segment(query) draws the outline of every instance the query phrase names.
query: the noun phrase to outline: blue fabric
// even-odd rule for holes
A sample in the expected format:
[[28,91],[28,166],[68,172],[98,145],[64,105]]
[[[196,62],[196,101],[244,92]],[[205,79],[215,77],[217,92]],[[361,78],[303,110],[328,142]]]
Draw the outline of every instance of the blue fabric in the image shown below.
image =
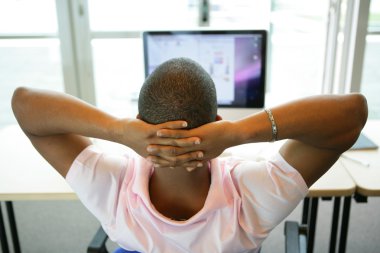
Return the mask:
[[[136,251],[128,251],[124,249],[120,248],[116,249],[113,253],[140,253]],[[261,252],[261,247],[258,252],[259,253]]]
[[138,253],[140,252],[134,251],[130,251],[120,248],[116,249],[113,253]]

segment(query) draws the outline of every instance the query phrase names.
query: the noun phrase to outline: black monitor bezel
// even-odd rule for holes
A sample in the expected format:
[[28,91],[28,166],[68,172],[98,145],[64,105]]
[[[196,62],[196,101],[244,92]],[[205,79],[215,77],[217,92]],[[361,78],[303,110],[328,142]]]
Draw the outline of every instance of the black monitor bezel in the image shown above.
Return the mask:
[[178,31],[144,31],[143,34],[144,65],[145,79],[149,74],[149,62],[147,52],[147,39],[149,35],[189,35],[193,34],[195,35],[199,34],[210,35],[214,35],[239,34],[243,34],[262,35],[261,61],[262,59],[261,77],[261,81],[259,87],[260,96],[254,101],[250,101],[250,103],[245,105],[233,105],[221,104],[220,105],[218,101],[218,107],[223,108],[263,108],[265,103],[266,78],[266,74],[267,48],[267,30],[182,30]]

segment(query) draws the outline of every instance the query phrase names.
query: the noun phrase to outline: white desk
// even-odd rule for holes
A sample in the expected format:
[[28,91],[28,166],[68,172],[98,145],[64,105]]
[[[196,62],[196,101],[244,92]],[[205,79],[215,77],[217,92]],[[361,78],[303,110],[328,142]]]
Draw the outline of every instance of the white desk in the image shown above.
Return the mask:
[[[13,215],[12,201],[23,200],[52,200],[77,199],[75,194],[65,181],[35,150],[27,138],[17,125],[13,125],[0,130],[0,201],[7,201],[7,205],[11,207],[8,211],[8,215]],[[304,214],[308,214],[308,223],[311,228],[311,235],[315,230],[316,216],[318,205],[318,197],[347,196],[350,198],[355,191],[355,183],[348,174],[339,160],[330,170],[311,187],[309,194],[312,199],[311,205],[304,206]],[[277,148],[282,144],[279,142],[274,144],[266,143],[244,145],[228,149],[224,155],[233,154],[252,159],[252,154],[257,154],[265,156],[275,148]],[[21,252],[18,241],[16,226],[14,221],[14,234],[17,236],[13,240],[15,248],[15,252]],[[4,253],[9,252],[3,249]]]
[[[20,253],[21,249],[18,237],[16,222],[15,220],[12,201],[19,200],[52,200],[77,199],[75,194],[65,181],[40,155],[34,148],[25,135],[18,126],[14,125],[0,130],[0,204],[4,200],[7,210],[9,223],[12,236],[13,247],[15,253]],[[9,249],[5,229],[1,205],[0,208],[0,240],[3,253],[8,253]]]
[[[362,195],[367,197],[372,196],[380,196],[380,152],[379,148],[374,150],[362,150],[350,151],[346,152],[346,155],[367,163],[370,163],[368,167],[366,166],[348,159],[343,158],[342,161],[344,166],[349,173],[352,177],[356,185],[356,192]],[[379,146],[380,144],[380,120],[372,120],[367,123],[362,132]]]
[[29,200],[50,200],[73,199],[77,198],[75,194],[65,181],[42,157],[34,148],[28,139],[18,126],[13,125],[0,130],[0,201]]

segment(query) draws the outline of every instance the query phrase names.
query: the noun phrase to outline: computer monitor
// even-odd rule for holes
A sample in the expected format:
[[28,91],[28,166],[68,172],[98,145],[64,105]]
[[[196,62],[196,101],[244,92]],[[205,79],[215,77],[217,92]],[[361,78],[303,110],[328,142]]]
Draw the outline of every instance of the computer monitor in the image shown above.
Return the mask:
[[197,31],[147,31],[143,33],[145,74],[146,78],[160,64],[169,59],[179,57],[186,57],[194,60],[200,64],[210,75],[215,82],[218,100],[218,107],[235,108],[261,108],[264,106],[265,90],[267,33],[263,30],[235,30],[221,31],[199,30]]

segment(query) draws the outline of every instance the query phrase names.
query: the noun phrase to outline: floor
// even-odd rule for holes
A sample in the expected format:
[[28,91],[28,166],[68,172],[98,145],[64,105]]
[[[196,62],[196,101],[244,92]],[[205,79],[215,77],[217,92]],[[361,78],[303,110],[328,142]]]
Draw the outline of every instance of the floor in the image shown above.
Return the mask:
[[[82,253],[86,252],[86,248],[99,225],[95,219],[84,207],[79,201],[19,201],[14,204],[22,251],[28,253],[65,253],[69,252],[74,253]],[[380,198],[370,198],[368,204],[360,204],[353,201],[351,211],[347,248],[347,253],[373,253],[380,252],[380,216],[377,214],[380,209]],[[319,206],[317,230],[316,235],[315,253],[321,253],[328,252],[329,238],[329,232],[331,224],[332,208],[332,201],[322,201]],[[262,253],[273,253],[284,252],[284,246],[283,223],[275,228],[264,243]],[[301,205],[299,205],[287,219],[299,221],[301,214]],[[116,245],[112,243],[107,243],[110,250],[114,249]]]

